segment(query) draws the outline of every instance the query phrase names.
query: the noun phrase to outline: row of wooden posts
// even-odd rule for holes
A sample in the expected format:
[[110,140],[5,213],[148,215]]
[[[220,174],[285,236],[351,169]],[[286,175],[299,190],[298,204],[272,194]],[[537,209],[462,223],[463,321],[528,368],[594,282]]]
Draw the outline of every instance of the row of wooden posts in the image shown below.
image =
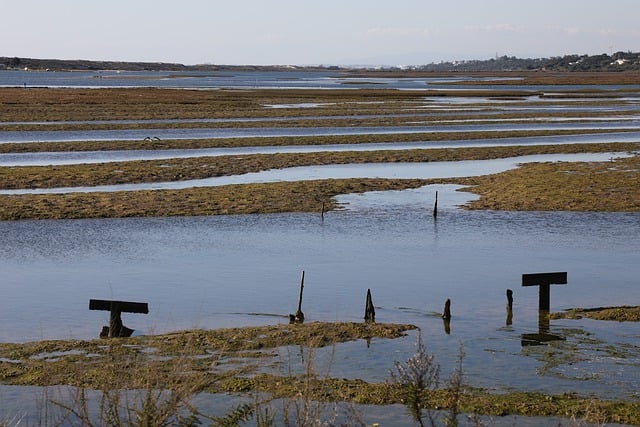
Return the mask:
[[[522,345],[525,346],[542,344],[546,342],[563,339],[562,337],[555,335],[549,333],[550,285],[567,284],[567,272],[553,272],[551,273],[544,273],[522,274],[522,286],[526,287],[531,286],[539,286],[539,302],[538,309],[539,313],[538,326],[538,332],[534,333],[522,334]],[[304,272],[303,270],[300,286],[300,290],[297,310],[295,314],[290,314],[290,323],[300,323],[304,322],[304,315],[301,309],[304,284]],[[375,308],[372,301],[371,290],[367,289],[364,318],[365,322],[375,322]],[[442,315],[445,333],[450,334],[451,308],[451,299],[446,299]],[[507,304],[507,317],[506,324],[511,326],[513,317],[513,292],[510,288],[506,290]]]
[[[521,345],[526,346],[543,344],[552,341],[565,339],[559,335],[550,334],[549,319],[550,297],[550,285],[567,284],[567,272],[554,272],[552,273],[544,273],[522,274],[522,286],[539,286],[538,327],[538,333],[526,333],[521,335]],[[372,301],[371,290],[367,289],[364,318],[365,322],[375,322],[375,308]],[[445,334],[450,334],[451,318],[451,299],[446,299],[442,315]],[[304,315],[301,310],[304,276],[303,272],[298,303],[298,309],[296,314],[290,314],[290,323],[302,323],[304,320]],[[506,290],[507,304],[507,315],[506,324],[511,326],[513,317],[513,292],[510,288]]]
[[[135,331],[124,326],[121,317],[122,312],[148,314],[148,303],[122,301],[90,299],[89,310],[104,310],[110,312],[110,325],[103,327],[99,337],[129,337]],[[539,292],[539,333],[534,335],[548,335],[548,314],[550,306],[550,284],[567,284],[567,272],[554,272],[552,273],[522,274],[522,286],[539,286]],[[290,323],[304,323],[304,316],[302,306],[305,272],[302,270],[297,309],[295,313],[289,315]],[[372,299],[371,290],[367,289],[364,318],[365,322],[375,322],[375,309]],[[445,331],[449,333],[449,323],[451,319],[451,299],[446,299],[444,307],[442,317],[445,322]],[[507,325],[511,324],[513,301],[513,292],[510,288],[506,290],[507,301]]]

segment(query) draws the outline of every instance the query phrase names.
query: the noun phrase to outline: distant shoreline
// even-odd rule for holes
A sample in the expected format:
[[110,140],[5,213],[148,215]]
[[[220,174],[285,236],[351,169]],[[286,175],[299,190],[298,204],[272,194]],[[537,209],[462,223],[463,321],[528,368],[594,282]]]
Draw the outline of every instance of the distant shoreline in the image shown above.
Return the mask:
[[71,60],[10,57],[0,57],[0,70],[81,71],[105,71],[109,70],[132,71],[210,71],[292,71],[301,70],[310,71],[314,70],[321,71],[418,71],[434,73],[467,72],[552,71],[586,72],[640,71],[640,52],[616,52],[609,55],[582,55],[572,54],[561,57],[539,58],[520,58],[504,56],[481,60],[460,60],[435,63],[407,65],[340,65],[294,65],[290,64],[256,65],[204,64],[186,65],[178,63],[133,61],[106,61],[75,59]]
[[162,71],[172,72],[181,71],[266,71],[325,70],[341,70],[341,67],[308,66],[273,65],[221,65],[209,64],[187,65],[177,63],[149,62],[105,61],[48,59],[8,57],[0,57],[0,70],[63,71]]

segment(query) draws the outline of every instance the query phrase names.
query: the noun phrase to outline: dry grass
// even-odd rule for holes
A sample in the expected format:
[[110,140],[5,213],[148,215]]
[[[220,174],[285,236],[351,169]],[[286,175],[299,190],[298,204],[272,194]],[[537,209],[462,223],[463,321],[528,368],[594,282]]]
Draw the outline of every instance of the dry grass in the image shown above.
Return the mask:
[[[340,323],[309,322],[295,325],[284,324],[253,327],[184,331],[152,336],[140,336],[128,338],[100,339],[90,341],[70,340],[42,341],[19,344],[0,343],[0,381],[6,384],[47,386],[61,384],[98,389],[127,389],[148,388],[147,379],[143,372],[135,372],[141,368],[154,373],[154,383],[151,388],[167,388],[174,380],[177,372],[193,381],[205,376],[207,381],[198,380],[199,390],[216,387],[215,382],[225,377],[229,382],[237,374],[249,372],[256,367],[254,362],[264,357],[271,359],[275,357],[273,350],[280,346],[303,345],[316,348],[359,339],[382,338],[391,339],[403,336],[416,326],[406,324]],[[247,360],[234,362],[229,359],[242,355]]]
[[636,212],[640,211],[640,155],[607,162],[576,162],[533,163],[523,165],[518,168],[494,175],[479,177],[458,181],[473,185],[465,190],[481,195],[480,199],[469,203],[467,207],[471,209],[509,210],[526,211],[536,210],[547,211],[603,211]]
[[[194,188],[182,190],[157,190],[104,193],[83,193],[0,196],[0,220],[32,219],[211,215],[289,212],[320,212],[323,203],[327,211],[335,208],[334,195],[369,191],[414,188],[431,183],[452,182],[471,186],[467,190],[481,195],[481,199],[468,204],[470,209],[520,210],[636,211],[640,211],[640,155],[608,162],[594,163],[545,163],[525,164],[519,168],[495,175],[447,180],[391,180],[377,179],[325,180]],[[461,150],[425,150],[361,153],[311,153],[307,154],[250,156],[241,159],[207,158],[52,168],[3,168],[5,186],[23,187],[80,185],[189,179],[306,164],[324,164],[354,162],[424,161],[492,158],[548,152],[610,151],[637,148],[637,144],[602,145],[596,144],[587,148],[577,145],[567,145],[543,147],[495,147]]]
[[[39,142],[35,143],[6,143],[0,144],[0,153],[58,152],[128,150],[198,149],[205,148],[237,147],[288,146],[314,145],[419,142],[424,142],[427,148],[429,142],[450,141],[464,141],[482,139],[518,138],[542,136],[555,136],[602,133],[610,132],[605,129],[590,129],[586,130],[492,131],[464,132],[445,132],[382,134],[317,136],[283,137],[265,137],[196,139],[166,140],[150,140],[130,141],[126,140],[104,141]],[[618,129],[618,132],[636,132],[636,128]]]
[[423,180],[403,180],[360,179],[356,180],[329,180],[240,185],[179,190],[136,191],[107,193],[79,193],[39,195],[0,196],[0,220],[39,219],[55,219],[176,216],[243,214],[290,212],[321,212],[323,204],[326,211],[335,208],[336,204],[332,197],[338,194],[356,193],[381,190],[415,188],[428,183]]
[[640,321],[640,306],[621,306],[617,307],[580,308],[569,309],[563,312],[556,313],[552,313],[551,318],[556,319],[562,318],[579,319],[584,317],[597,320],[620,321],[618,322],[629,321],[637,322]]
[[609,144],[580,144],[537,146],[508,146],[449,149],[433,149],[327,152],[263,154],[235,156],[227,156],[180,158],[161,160],[133,161],[96,164],[82,164],[62,166],[8,167],[0,169],[0,188],[7,189],[68,187],[153,182],[179,181],[240,174],[300,166],[342,164],[420,162],[478,160],[512,157],[535,154],[566,154],[588,152],[621,152],[639,149],[640,143],[611,143]]
[[[64,89],[38,89],[0,88],[0,122],[70,121],[168,119],[231,118],[279,117],[283,115],[283,110],[265,107],[274,104],[318,103],[329,107],[315,109],[293,109],[296,117],[321,115],[347,115],[398,111],[399,104],[420,99],[421,94],[392,90],[359,90],[355,89],[325,90],[240,89],[200,90],[144,88],[128,89]],[[373,103],[384,103],[385,108]]]

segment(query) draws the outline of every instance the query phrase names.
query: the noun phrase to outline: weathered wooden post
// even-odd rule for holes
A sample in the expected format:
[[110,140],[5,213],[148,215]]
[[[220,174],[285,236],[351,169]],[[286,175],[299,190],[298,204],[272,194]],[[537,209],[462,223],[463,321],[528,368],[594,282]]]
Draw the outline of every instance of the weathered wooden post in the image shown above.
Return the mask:
[[103,300],[90,299],[89,306],[89,310],[99,310],[110,311],[110,323],[109,327],[103,327],[99,337],[107,337],[111,338],[116,337],[129,337],[135,331],[123,325],[121,318],[121,313],[123,312],[148,314],[148,304],[146,303],[121,301]]
[[522,334],[522,345],[538,345],[549,341],[564,340],[561,336],[550,334],[549,320],[550,300],[550,285],[567,284],[567,272],[553,272],[547,273],[522,274],[522,286],[539,286],[539,303],[538,334]]
[[507,302],[507,314],[506,325],[508,326],[512,324],[513,317],[513,313],[512,309],[513,305],[513,292],[510,288],[506,290]]
[[321,217],[322,221],[324,220],[325,204],[324,200],[322,203],[321,213]]
[[442,317],[444,330],[447,335],[449,335],[451,331],[450,324],[451,326],[451,303],[450,299],[446,299],[444,307]]
[[370,323],[376,322],[375,321],[375,309],[372,300],[370,289],[368,289],[367,292],[366,299],[365,314],[364,318],[365,322]]
[[443,311],[442,318],[446,320],[450,320],[451,318],[451,313],[450,309],[451,303],[450,299],[447,299],[445,302],[444,310]]
[[303,269],[301,279],[298,306],[297,310],[295,314],[291,314],[289,315],[290,321],[290,323],[302,323],[304,320],[304,315],[302,311],[301,310],[302,299],[303,295],[304,281],[304,275],[305,273]]
[[437,218],[438,211],[437,213],[438,205],[438,193],[436,190],[435,195],[435,201],[434,205],[433,214],[434,219]]
[[522,286],[539,286],[539,311],[550,311],[550,284],[567,284],[567,272],[553,272],[551,273],[544,273],[522,274]]

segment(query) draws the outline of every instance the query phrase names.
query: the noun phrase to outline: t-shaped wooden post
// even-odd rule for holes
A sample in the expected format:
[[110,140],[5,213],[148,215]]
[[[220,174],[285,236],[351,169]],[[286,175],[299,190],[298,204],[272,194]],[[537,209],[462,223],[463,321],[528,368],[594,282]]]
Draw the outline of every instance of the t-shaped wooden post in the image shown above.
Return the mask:
[[522,274],[522,286],[539,286],[539,311],[550,311],[550,284],[567,284],[567,272],[552,272],[550,273],[544,273]]
[[108,328],[103,328],[103,331],[107,333],[108,337],[129,337],[133,331],[122,324],[121,316],[121,312],[140,313],[146,314],[149,312],[147,303],[121,301],[104,300],[90,299],[89,306],[89,310],[101,310],[110,311],[110,324]]

